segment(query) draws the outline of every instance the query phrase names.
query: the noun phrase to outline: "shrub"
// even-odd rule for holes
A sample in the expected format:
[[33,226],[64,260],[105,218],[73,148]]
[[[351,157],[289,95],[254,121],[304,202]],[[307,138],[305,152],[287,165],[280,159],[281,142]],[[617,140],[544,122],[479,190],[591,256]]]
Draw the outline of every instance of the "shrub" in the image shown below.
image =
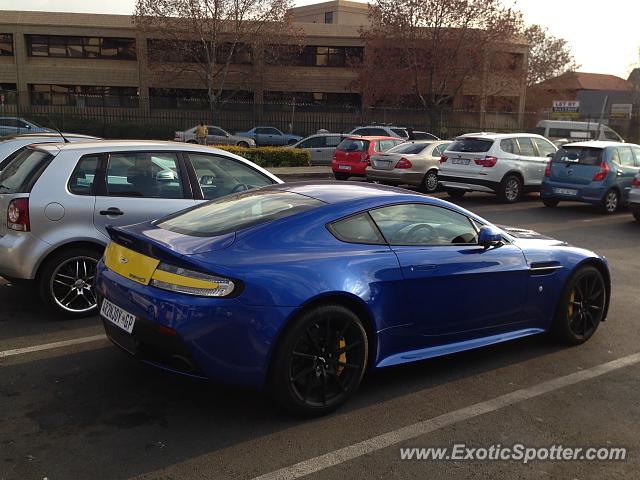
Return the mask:
[[262,167],[286,167],[309,166],[311,161],[310,153],[306,150],[293,148],[268,147],[247,148],[227,145],[216,146],[214,147],[240,156],[251,161]]

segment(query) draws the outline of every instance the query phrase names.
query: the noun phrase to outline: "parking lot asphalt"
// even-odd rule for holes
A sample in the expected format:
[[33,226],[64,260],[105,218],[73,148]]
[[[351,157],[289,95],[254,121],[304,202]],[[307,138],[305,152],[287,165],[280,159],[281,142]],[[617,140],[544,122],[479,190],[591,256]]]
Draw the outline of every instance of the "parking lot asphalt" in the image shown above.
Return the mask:
[[[455,202],[498,224],[525,227],[606,254],[613,274],[613,294],[609,316],[590,341],[580,347],[564,348],[540,336],[372,373],[349,403],[330,416],[310,420],[291,417],[275,408],[266,396],[255,392],[180,378],[139,365],[104,340],[98,317],[71,321],[54,319],[39,304],[30,286],[14,286],[0,280],[0,479],[181,479],[304,478],[449,478],[636,478],[640,462],[640,354],[640,330],[637,325],[640,299],[638,283],[640,226],[627,211],[604,217],[591,206],[567,202],[554,209],[543,208],[536,194],[515,205],[500,205],[493,196],[472,193]],[[520,443],[528,446],[627,447],[626,461],[501,461],[400,460],[400,447],[434,447],[510,445]]]

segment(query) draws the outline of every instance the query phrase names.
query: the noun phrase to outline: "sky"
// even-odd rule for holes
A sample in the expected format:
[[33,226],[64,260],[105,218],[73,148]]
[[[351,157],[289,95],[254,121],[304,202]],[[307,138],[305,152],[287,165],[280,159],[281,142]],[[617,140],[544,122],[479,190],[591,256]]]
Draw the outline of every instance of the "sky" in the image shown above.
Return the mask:
[[[635,0],[547,0],[516,0],[515,5],[522,11],[527,22],[539,24],[548,27],[552,35],[568,39],[577,62],[581,66],[580,71],[611,74],[627,78],[632,68],[640,66],[640,29],[637,24],[640,13],[640,2]],[[31,10],[131,14],[135,0],[65,0],[61,2],[50,0],[0,0],[0,10]],[[314,0],[297,0],[295,5],[305,5],[318,2]],[[511,6],[515,0],[502,0]]]

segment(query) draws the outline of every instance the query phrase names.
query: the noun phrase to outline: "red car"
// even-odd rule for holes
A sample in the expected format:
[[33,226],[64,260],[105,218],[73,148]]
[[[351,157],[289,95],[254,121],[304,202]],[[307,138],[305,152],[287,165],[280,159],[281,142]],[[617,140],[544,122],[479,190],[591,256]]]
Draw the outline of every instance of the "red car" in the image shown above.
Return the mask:
[[342,141],[337,147],[332,159],[332,170],[337,180],[346,180],[352,176],[364,177],[367,165],[370,163],[370,156],[376,153],[382,153],[399,144],[405,141],[397,137],[375,136],[349,136]]

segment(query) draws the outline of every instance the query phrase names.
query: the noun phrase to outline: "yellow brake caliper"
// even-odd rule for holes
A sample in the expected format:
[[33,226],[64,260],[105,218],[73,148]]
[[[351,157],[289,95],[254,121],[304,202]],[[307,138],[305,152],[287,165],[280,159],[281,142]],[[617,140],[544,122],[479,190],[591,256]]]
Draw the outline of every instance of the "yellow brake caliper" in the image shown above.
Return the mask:
[[[338,358],[338,362],[345,364],[346,364],[347,359],[346,354],[346,352],[342,352],[339,356]],[[336,369],[336,373],[339,377],[340,376],[345,367],[343,366],[345,365],[338,365]],[[341,349],[345,347],[347,342],[343,339],[345,338],[340,338],[339,343],[339,349]]]
[[568,309],[568,317],[570,320],[573,315],[574,306],[573,302],[575,301],[575,292],[572,290],[570,295]]

